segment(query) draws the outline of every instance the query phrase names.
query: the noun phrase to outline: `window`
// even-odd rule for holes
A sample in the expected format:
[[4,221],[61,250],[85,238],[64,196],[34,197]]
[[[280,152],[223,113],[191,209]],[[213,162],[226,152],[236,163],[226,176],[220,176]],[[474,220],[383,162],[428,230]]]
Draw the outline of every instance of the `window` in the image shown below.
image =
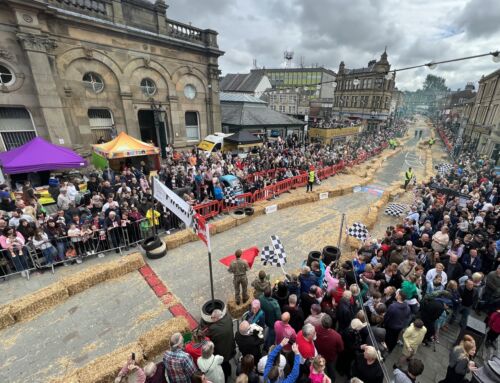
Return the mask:
[[185,115],[186,134],[187,140],[199,140],[199,132],[198,113],[196,112],[186,112]]
[[83,77],[83,81],[85,85],[87,88],[95,93],[100,93],[104,88],[104,83],[101,77],[97,74],[93,72],[87,72]]
[[96,108],[88,110],[89,125],[91,130],[93,143],[96,144],[101,138],[106,142],[112,139],[112,132],[114,123],[113,118],[111,112],[107,109],[99,109]]
[[280,95],[280,103],[286,103],[286,99],[287,99],[286,95]]
[[285,106],[284,105],[280,105],[279,107],[279,111],[282,113],[285,113]]
[[192,100],[196,97],[196,92],[197,94],[196,88],[191,84],[187,84],[184,89],[184,94],[187,99]]
[[289,106],[288,109],[288,113],[290,114],[294,114],[295,112],[295,106]]
[[492,124],[498,108],[498,105],[495,105],[490,113],[490,115],[489,119],[488,124]]
[[149,97],[154,95],[155,94],[157,89],[156,85],[153,80],[149,79],[150,78],[146,78],[142,80],[141,79],[140,87],[141,85],[141,89],[144,94],[145,95]]
[[32,122],[31,117],[27,109],[20,107],[0,107],[0,135],[6,150],[10,150],[20,146],[30,141],[36,137],[36,132]]
[[0,66],[0,85],[5,85],[5,86],[10,85],[15,82],[15,78],[11,70],[6,67],[7,66],[1,65]]

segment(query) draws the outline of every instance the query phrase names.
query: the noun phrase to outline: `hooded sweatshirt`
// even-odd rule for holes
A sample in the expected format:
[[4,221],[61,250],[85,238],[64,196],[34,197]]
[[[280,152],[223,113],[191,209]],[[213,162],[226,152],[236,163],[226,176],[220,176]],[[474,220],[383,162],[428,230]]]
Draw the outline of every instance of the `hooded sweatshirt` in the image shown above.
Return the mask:
[[396,301],[388,307],[387,311],[384,318],[385,327],[390,329],[399,330],[403,329],[406,325],[411,314],[411,310],[406,302],[399,303],[401,302]]

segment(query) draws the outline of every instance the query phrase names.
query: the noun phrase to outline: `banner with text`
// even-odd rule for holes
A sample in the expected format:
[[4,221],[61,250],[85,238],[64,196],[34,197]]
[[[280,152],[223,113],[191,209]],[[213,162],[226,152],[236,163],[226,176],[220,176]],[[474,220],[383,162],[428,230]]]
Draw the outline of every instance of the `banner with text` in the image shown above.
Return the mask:
[[191,206],[175,193],[163,184],[155,177],[153,180],[154,192],[153,197],[161,203],[174,214],[180,219],[184,222],[187,228],[191,227],[193,223],[193,217],[195,213]]

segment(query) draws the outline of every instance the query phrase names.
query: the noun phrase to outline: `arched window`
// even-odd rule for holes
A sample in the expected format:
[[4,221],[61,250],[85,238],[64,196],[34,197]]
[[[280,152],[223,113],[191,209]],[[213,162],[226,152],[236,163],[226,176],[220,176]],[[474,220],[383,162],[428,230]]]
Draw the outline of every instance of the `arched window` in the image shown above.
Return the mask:
[[4,86],[11,85],[15,80],[15,79],[14,75],[10,69],[3,65],[0,65],[0,85],[6,85]]
[[95,93],[100,93],[104,88],[104,82],[101,76],[93,72],[89,72],[85,73],[82,80],[87,88]]
[[30,115],[27,109],[23,107],[0,107],[0,136],[4,144],[5,149],[8,150],[18,147],[22,145],[36,137],[36,132]]
[[142,78],[140,85],[141,89],[144,94],[145,95],[149,97],[154,95],[156,93],[157,89],[156,85],[154,81],[148,78],[144,78],[143,80]]

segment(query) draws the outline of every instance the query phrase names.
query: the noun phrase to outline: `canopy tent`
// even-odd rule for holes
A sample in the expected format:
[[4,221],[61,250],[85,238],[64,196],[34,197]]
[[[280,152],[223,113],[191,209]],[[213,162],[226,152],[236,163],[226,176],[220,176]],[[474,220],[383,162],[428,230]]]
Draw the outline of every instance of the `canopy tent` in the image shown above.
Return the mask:
[[116,138],[106,143],[93,145],[94,152],[103,157],[109,159],[114,159],[132,157],[138,156],[157,155],[160,153],[160,149],[152,145],[143,142],[128,135],[124,132],[121,132]]
[[39,136],[19,147],[6,152],[0,153],[0,163],[3,168],[3,172],[7,174],[15,174],[35,172],[56,170],[81,167],[86,166],[86,160],[70,149],[49,143],[40,137]]
[[225,147],[249,148],[256,146],[262,146],[264,141],[260,138],[245,130],[241,130],[235,133],[228,137],[224,138]]

